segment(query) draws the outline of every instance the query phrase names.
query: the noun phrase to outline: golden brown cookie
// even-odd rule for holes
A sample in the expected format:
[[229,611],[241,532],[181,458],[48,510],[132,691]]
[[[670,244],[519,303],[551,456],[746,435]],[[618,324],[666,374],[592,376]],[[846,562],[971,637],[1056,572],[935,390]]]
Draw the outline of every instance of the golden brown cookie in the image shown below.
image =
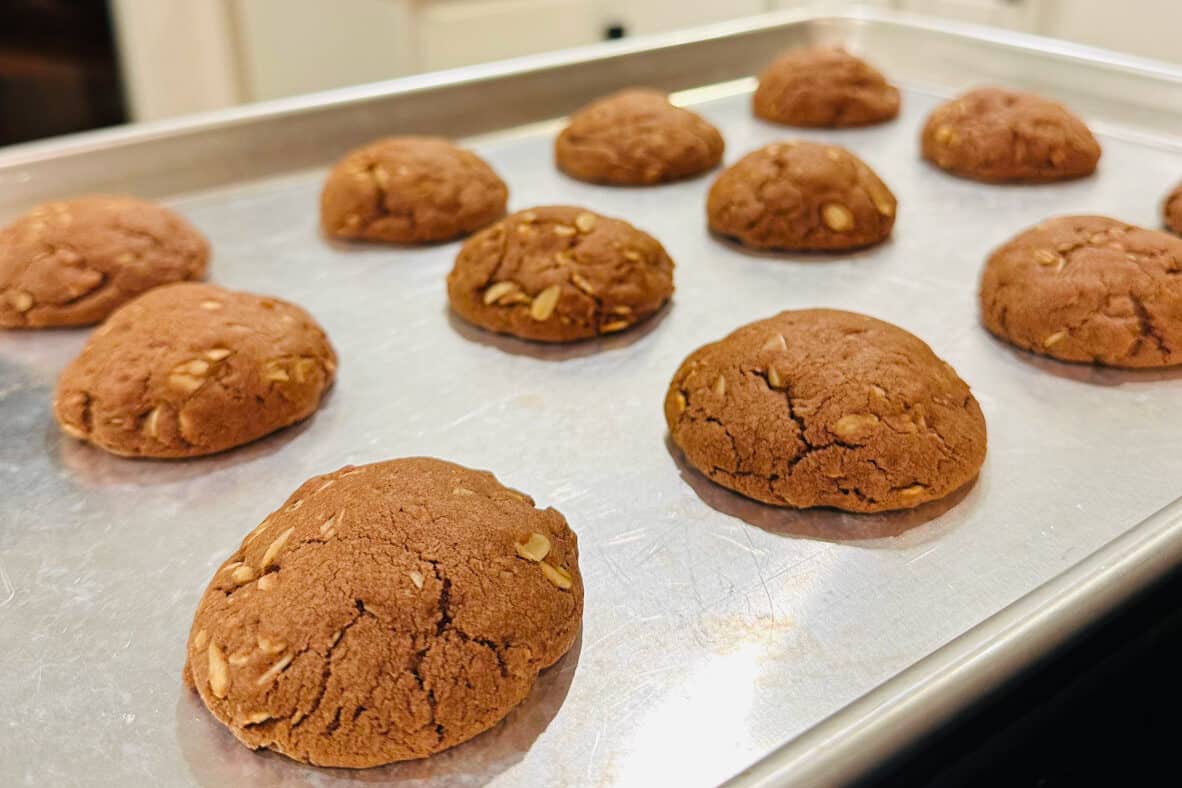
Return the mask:
[[840,48],[828,47],[811,47],[792,50],[771,63],[760,77],[753,99],[754,112],[759,117],[773,122],[800,127],[851,127],[880,123],[895,118],[899,112],[900,96],[898,89],[888,83],[882,74],[862,60]]
[[665,416],[673,440],[691,464],[716,483],[764,503],[800,508],[827,506],[861,513],[910,508],[949,494],[975,477],[986,455],[986,431],[983,415],[968,386],[923,341],[894,325],[859,314],[825,309],[789,311],[743,326],[725,338],[694,351],[675,373],[664,402]]
[[893,227],[897,204],[895,197],[870,167],[844,148],[803,141],[786,141],[769,145],[748,154],[720,174],[709,191],[707,206],[709,229],[754,249],[815,250],[844,250],[868,246],[886,240]]
[[556,166],[571,177],[588,182],[621,185],[648,185],[686,178],[708,171],[720,163],[725,143],[718,130],[696,113],[672,105],[664,93],[648,89],[628,89],[595,101],[571,116],[569,124],[555,140]]
[[1083,177],[1094,173],[1101,153],[1099,144],[1084,122],[1062,105],[1036,95],[994,88],[981,88],[969,92],[940,106],[929,116],[922,133],[923,157],[945,170],[962,177],[988,182],[1049,182]]
[[209,243],[189,222],[165,207],[127,196],[96,195],[40,205],[0,230],[0,327],[14,328],[87,325],[101,321],[117,307],[152,288],[177,281],[200,279],[205,275],[209,254]]
[[470,233],[493,222],[505,213],[508,193],[506,185],[482,158],[441,138],[409,136],[379,140],[350,152],[330,171],[321,196],[321,222],[325,234],[339,238],[409,244],[447,241]]
[[1025,231],[995,251],[987,261],[979,289],[983,323],[992,334],[1023,349],[1067,361],[1087,362],[1119,367],[1162,367],[1182,363],[1182,239],[1101,216],[1069,216],[1054,218]]
[[542,342],[567,342],[623,331],[655,314],[673,294],[673,262],[657,239],[625,222],[571,206],[549,206],[518,212],[469,239],[462,248],[447,281],[450,306],[461,318],[488,330]]
[[306,418],[316,410],[336,371],[336,356],[321,328],[303,309],[279,299],[227,290],[209,284],[185,283],[158,287],[121,307],[96,330],[78,356],[61,372],[54,397],[53,412],[63,432],[118,455],[163,458],[193,457],[225,450],[251,441]]
[[576,537],[559,511],[535,508],[531,498],[501,485],[492,474],[429,458],[411,458],[352,467],[309,479],[251,533],[215,574],[198,606],[188,641],[185,683],[195,689],[212,714],[248,747],[272,749],[294,759],[323,766],[364,767],[424,757],[459,744],[493,726],[528,695],[540,671],[556,662],[571,646],[580,628],[583,602]]
[[1182,184],[1179,184],[1165,199],[1163,203],[1163,214],[1166,227],[1173,232],[1182,236]]

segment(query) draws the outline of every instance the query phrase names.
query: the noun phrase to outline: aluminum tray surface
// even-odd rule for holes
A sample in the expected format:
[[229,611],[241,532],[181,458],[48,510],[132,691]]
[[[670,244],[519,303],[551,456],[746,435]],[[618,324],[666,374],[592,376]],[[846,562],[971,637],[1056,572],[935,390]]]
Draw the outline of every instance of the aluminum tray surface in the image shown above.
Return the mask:
[[[448,315],[443,283],[458,244],[411,250],[329,244],[317,232],[317,198],[323,167],[167,198],[211,238],[213,282],[276,295],[303,305],[323,324],[340,353],[340,378],[321,411],[305,423],[225,455],[178,463],[118,459],[60,436],[48,411],[55,375],[83,344],[87,331],[9,332],[0,335],[0,679],[0,783],[325,785],[347,783],[712,785],[729,778],[1124,534],[1182,493],[1181,373],[1109,371],[1037,359],[993,340],[977,323],[976,282],[985,254],[1012,234],[1051,214],[1097,212],[1156,227],[1158,198],[1182,169],[1182,146],[1104,126],[1099,176],[1068,184],[1016,188],[979,185],[940,174],[917,158],[918,126],[939,97],[907,88],[900,120],[877,128],[836,132],[784,130],[752,119],[746,83],[686,95],[727,137],[727,162],[762,144],[793,135],[849,146],[879,172],[901,201],[894,239],[879,248],[846,256],[749,255],[713,240],[704,228],[703,203],[712,176],[651,189],[602,188],[569,181],[551,166],[551,128],[532,127],[470,141],[510,183],[512,208],[570,202],[628,219],[661,239],[677,263],[675,303],[651,323],[630,333],[563,349],[482,334]],[[471,742],[427,760],[360,772],[315,769],[241,747],[180,684],[185,641],[196,601],[212,572],[244,535],[306,477],[341,465],[428,454],[487,470],[565,514],[579,535],[587,604],[581,638],[504,723]],[[971,384],[989,422],[989,454],[980,478],[969,489],[912,513],[874,516],[782,511],[748,502],[706,481],[683,463],[668,442],[660,406],[668,380],[685,354],[741,324],[785,309],[815,306],[855,309],[898,324],[927,340]]]

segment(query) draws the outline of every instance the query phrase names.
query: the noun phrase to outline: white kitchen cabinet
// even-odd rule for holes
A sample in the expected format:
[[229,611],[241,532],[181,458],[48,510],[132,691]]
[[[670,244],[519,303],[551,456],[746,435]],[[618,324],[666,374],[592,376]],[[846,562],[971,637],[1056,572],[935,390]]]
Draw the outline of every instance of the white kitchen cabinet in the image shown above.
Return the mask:
[[413,21],[418,55],[414,70],[429,71],[591,43],[601,39],[603,33],[594,0],[437,0],[433,2],[417,3]]
[[899,0],[896,6],[903,10],[924,14],[1025,31],[1035,31],[1038,25],[1040,7],[1042,0]]
[[1175,62],[1182,62],[1182,0],[1044,0],[1039,32],[1097,46]]
[[897,0],[856,0],[852,3],[847,0],[771,0],[768,4],[769,10],[777,10],[807,7],[811,9],[819,9],[823,11],[831,11],[837,13],[847,9],[852,5],[883,8],[894,8],[897,4]]
[[596,0],[599,14],[605,25],[621,25],[629,36],[692,27],[766,12],[772,5],[766,0],[670,0]]
[[411,72],[416,61],[410,4],[384,0],[227,0],[235,22],[242,87],[252,100],[280,97],[379,80]]
[[[852,4],[843,0],[111,0],[128,95],[134,118],[144,120],[406,75],[601,41],[611,25],[630,35],[674,30],[779,9],[806,7],[839,11]],[[1038,33],[1182,63],[1177,31],[1182,30],[1182,0],[859,0],[866,4]]]

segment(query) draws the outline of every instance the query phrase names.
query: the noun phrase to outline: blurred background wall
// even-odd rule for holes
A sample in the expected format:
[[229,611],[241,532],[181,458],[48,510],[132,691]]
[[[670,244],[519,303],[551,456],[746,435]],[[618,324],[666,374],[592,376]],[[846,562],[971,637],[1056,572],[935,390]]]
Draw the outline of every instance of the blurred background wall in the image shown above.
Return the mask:
[[[131,120],[149,120],[416,73],[591,43],[600,40],[683,28],[785,8],[814,7],[837,9],[853,4],[836,0],[0,0],[0,145]],[[873,0],[862,3],[1060,37],[1162,59],[1182,61],[1182,0]]]

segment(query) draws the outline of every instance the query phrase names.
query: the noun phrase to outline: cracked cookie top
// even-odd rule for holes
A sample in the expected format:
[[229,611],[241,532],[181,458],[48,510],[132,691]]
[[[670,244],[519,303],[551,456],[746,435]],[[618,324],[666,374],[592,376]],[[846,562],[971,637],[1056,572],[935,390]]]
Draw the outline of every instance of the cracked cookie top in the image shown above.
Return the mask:
[[0,327],[14,328],[88,325],[99,322],[119,306],[151,288],[178,281],[200,279],[205,275],[209,256],[209,243],[189,222],[167,208],[128,196],[95,195],[40,205],[0,230]]
[[509,193],[505,184],[482,158],[441,138],[408,136],[382,139],[350,152],[330,171],[321,196],[321,222],[325,234],[339,238],[407,244],[438,242],[454,239],[486,226],[504,214]]
[[936,108],[929,117],[922,132],[922,150],[925,158],[939,167],[959,176],[986,182],[1048,182],[1082,177],[1094,173],[1101,154],[1100,145],[1083,121],[1061,104],[1032,94],[994,88],[981,88],[969,92]]
[[743,326],[721,340],[698,349],[681,364],[668,389],[663,408],[671,436],[690,464],[716,483],[764,503],[800,508],[826,506],[859,513],[911,508],[949,494],[975,477],[985,459],[986,439],[985,419],[967,384],[921,340],[897,326],[856,313],[824,309],[789,311]]
[[979,293],[983,323],[991,333],[1023,349],[1067,361],[1095,363],[1119,367],[1162,367],[1182,363],[1182,239],[1101,216],[1065,216],[1048,220],[1019,234],[994,252],[985,265]]
[[782,124],[801,127],[853,127],[879,123],[893,119],[899,112],[900,94],[897,88],[889,84],[881,73],[863,61],[838,47],[811,47],[792,50],[774,61],[761,75],[753,99],[754,112],[760,118]]
[[595,101],[571,116],[569,124],[555,140],[556,166],[571,177],[588,182],[621,185],[647,185],[687,178],[714,168],[721,160],[725,143],[718,130],[696,113],[673,106],[663,92],[647,89],[628,89]]
[[710,230],[756,249],[811,250],[843,250],[862,247],[881,242],[891,235],[898,203],[891,192],[871,168],[844,148],[804,141],[776,142],[748,154],[720,174],[710,189],[706,204]]
[[1178,235],[1182,235],[1182,184],[1179,184],[1173,191],[1168,194],[1163,203],[1162,207],[1165,225],[1170,230]]
[[673,262],[657,239],[625,222],[572,206],[547,206],[516,213],[469,239],[463,246],[447,279],[449,300],[456,313],[468,321],[489,330],[536,341],[568,342],[626,330],[654,314],[670,299],[673,291]]
[[185,283],[159,287],[122,306],[95,331],[78,356],[60,374],[52,408],[62,431],[117,455],[165,458],[193,457],[225,450],[251,441],[303,419],[316,410],[336,371],[336,356],[322,329],[303,309],[279,299],[227,290],[209,284]]
[[323,766],[364,767],[426,756],[465,741],[494,725],[527,696],[540,670],[556,662],[571,646],[580,628],[583,599],[576,538],[559,511],[535,508],[532,498],[501,485],[492,474],[429,458],[411,458],[352,467],[309,479],[251,533],[215,574],[200,601],[188,641],[184,678],[214,715],[250,748],[269,748],[295,759]]

